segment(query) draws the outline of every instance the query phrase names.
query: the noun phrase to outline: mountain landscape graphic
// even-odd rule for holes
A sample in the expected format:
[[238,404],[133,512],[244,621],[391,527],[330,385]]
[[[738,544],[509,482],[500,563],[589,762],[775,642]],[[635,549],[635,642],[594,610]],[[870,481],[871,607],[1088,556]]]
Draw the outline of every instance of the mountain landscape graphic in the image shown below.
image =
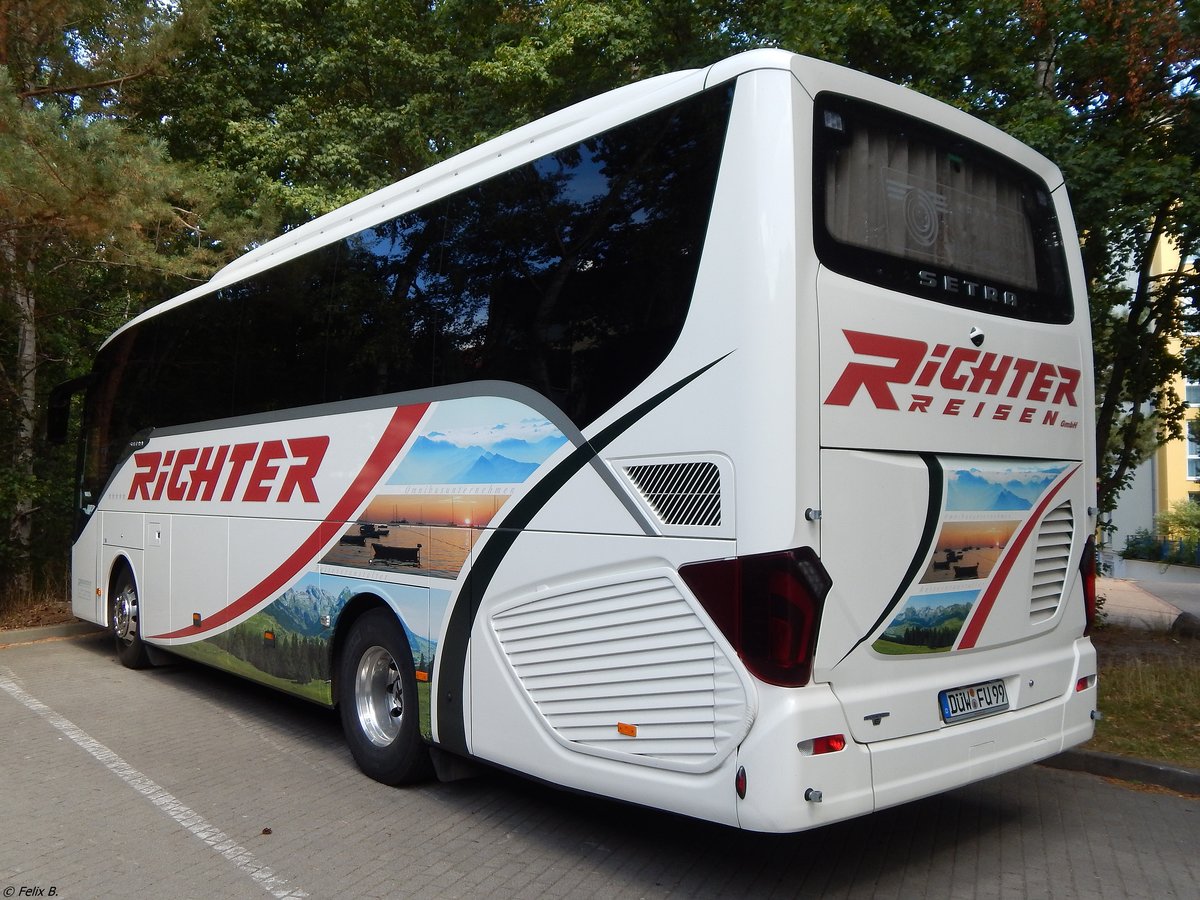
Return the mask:
[[909,627],[919,627],[930,628],[956,625],[960,628],[973,606],[968,603],[953,603],[943,605],[918,607],[908,606],[892,621],[884,635],[901,634]]
[[[331,630],[320,623],[321,616],[328,614],[335,623],[345,606],[355,594],[347,586],[335,595],[315,584],[309,584],[303,587],[292,587],[261,611],[273,619],[283,630],[308,637],[330,638]],[[401,621],[407,639],[415,659],[421,655],[430,660],[436,652],[437,643],[415,634]]]
[[1038,477],[1027,479],[1009,478],[1003,482],[980,474],[975,470],[958,470],[948,483],[946,508],[950,511],[1022,511],[1031,509],[1038,499],[1054,481],[1058,472],[1047,471]]
[[496,447],[504,447],[505,453],[490,451],[476,445],[463,447],[449,442],[422,436],[417,439],[389,480],[389,484],[503,484],[524,482],[537,468],[541,461],[563,443],[566,439],[544,439],[535,443],[512,439],[499,442]]

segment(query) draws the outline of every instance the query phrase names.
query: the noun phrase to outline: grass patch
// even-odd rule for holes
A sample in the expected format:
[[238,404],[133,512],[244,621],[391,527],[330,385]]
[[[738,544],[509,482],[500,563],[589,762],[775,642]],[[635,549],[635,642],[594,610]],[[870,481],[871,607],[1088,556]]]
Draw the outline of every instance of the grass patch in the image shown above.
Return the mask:
[[1109,627],[1100,630],[1093,638],[1099,659],[1099,704],[1104,718],[1096,724],[1095,737],[1085,746],[1090,749],[1170,763],[1200,770],[1200,641],[1187,639],[1177,640],[1163,633],[1144,630]]
[[222,649],[204,641],[164,648],[185,658],[216,668],[292,695],[324,705],[330,705],[329,685],[321,681],[310,681],[303,684],[263,672],[244,660],[238,659]]
[[921,645],[909,645],[891,641],[881,637],[872,644],[873,649],[882,654],[889,655],[910,655],[940,653],[948,653],[949,647],[933,648]]

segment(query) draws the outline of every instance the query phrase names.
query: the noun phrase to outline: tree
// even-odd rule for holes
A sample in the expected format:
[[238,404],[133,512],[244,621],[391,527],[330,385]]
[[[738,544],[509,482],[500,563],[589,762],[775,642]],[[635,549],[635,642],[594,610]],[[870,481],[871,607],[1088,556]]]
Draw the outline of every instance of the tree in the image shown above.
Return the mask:
[[180,203],[182,179],[157,146],[122,127],[120,97],[125,84],[153,73],[169,53],[171,33],[185,22],[175,5],[153,0],[54,0],[50,2],[12,2],[0,7],[0,311],[4,329],[0,344],[0,398],[7,457],[0,464],[0,506],[9,532],[2,562],[12,575],[6,586],[21,594],[30,588],[35,513],[49,490],[35,450],[39,407],[50,378],[74,374],[82,360],[76,351],[90,324],[114,325],[105,300],[133,294],[141,272],[155,272],[157,277],[205,272],[207,260],[196,257],[197,221]]
[[1199,371],[1187,326],[1198,293],[1194,268],[1155,274],[1149,263],[1167,242],[1178,248],[1185,264],[1196,255],[1200,153],[1195,111],[1197,35],[1187,2],[1155,5],[1147,0],[1024,0],[1020,3],[898,0],[774,2],[759,0],[406,0],[383,4],[335,0],[221,0],[184,4],[158,0],[28,0],[7,5],[0,18],[0,284],[5,314],[3,435],[16,435],[0,484],[0,506],[14,523],[26,522],[45,482],[29,466],[38,394],[56,365],[64,373],[109,328],[167,292],[164,277],[199,273],[218,251],[232,253],[521,123],[595,93],[662,72],[709,63],[738,50],[769,44],[841,62],[937,96],[1013,132],[1060,164],[1073,198],[1092,300],[1099,393],[1097,409],[1101,506],[1110,509],[1137,462],[1159,441],[1179,433],[1180,405],[1165,388],[1172,373]]
[[753,41],[731,27],[738,3],[623,0],[443,0],[436,2],[361,3],[344,0],[299,4],[283,0],[214,0],[206,29],[195,31],[164,77],[133,85],[140,120],[149,133],[164,140],[172,156],[212,171],[236,173],[236,191],[227,194],[228,214],[254,207],[261,218],[273,211],[278,229],[291,227],[555,109],[634,80],[683,67],[707,64]]
[[[1171,389],[1173,376],[1200,374],[1194,318],[1200,298],[1200,277],[1194,264],[1200,243],[1200,120],[1197,115],[1200,39],[1188,3],[1155,3],[1150,0],[1025,0],[1020,4],[872,0],[868,3],[812,2],[763,14],[746,26],[774,43],[843,63],[909,85],[993,122],[1047,155],[1062,167],[1079,227],[1092,316],[1097,384],[1096,435],[1100,509],[1110,511],[1138,465],[1163,441],[1181,436],[1183,405]],[[1168,245],[1176,250],[1181,263],[1160,273],[1152,265]]]
[[437,130],[437,107],[454,97],[444,74],[452,68],[438,44],[437,5],[414,2],[362,3],[345,0],[299,3],[285,0],[214,0],[204,27],[191,32],[162,79],[146,80],[131,87],[131,98],[145,133],[162,140],[175,160],[186,161],[215,176],[232,176],[217,202],[231,218],[250,213],[249,225],[268,224],[266,234],[294,226],[436,162],[444,140]]

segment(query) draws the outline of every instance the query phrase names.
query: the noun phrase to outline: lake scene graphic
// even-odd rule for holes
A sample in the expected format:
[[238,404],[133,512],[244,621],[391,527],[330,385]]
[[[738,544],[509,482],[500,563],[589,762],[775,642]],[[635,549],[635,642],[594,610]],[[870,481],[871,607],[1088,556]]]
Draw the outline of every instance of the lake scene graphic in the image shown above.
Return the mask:
[[1004,551],[1021,520],[956,521],[943,524],[931,558],[920,580],[924,584],[960,581],[987,578]]

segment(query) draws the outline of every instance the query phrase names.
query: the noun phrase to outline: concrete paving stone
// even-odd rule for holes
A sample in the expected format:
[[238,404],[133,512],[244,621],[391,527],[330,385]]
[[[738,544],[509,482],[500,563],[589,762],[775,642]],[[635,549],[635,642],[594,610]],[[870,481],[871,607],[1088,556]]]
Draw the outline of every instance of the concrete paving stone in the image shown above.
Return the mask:
[[[79,640],[0,651],[0,664],[16,671],[28,691],[142,773],[274,873],[315,897],[351,896],[349,885],[369,896],[468,897],[667,897],[671,896],[988,897],[1023,891],[1030,897],[1187,896],[1199,879],[1194,842],[1200,807],[1194,800],[1131,791],[1085,775],[1036,767],[863,819],[796,836],[753,835],[649,811],[567,795],[505,775],[407,790],[385,789],[358,774],[328,713],[186,665],[149,673],[128,672],[111,661],[111,651]],[[21,823],[0,845],[0,874],[18,865],[72,878],[76,896],[264,896],[265,891],[246,874],[41,719],[0,693],[0,733],[19,737],[0,743],[0,771],[26,776],[6,781],[0,804],[4,823]]]

